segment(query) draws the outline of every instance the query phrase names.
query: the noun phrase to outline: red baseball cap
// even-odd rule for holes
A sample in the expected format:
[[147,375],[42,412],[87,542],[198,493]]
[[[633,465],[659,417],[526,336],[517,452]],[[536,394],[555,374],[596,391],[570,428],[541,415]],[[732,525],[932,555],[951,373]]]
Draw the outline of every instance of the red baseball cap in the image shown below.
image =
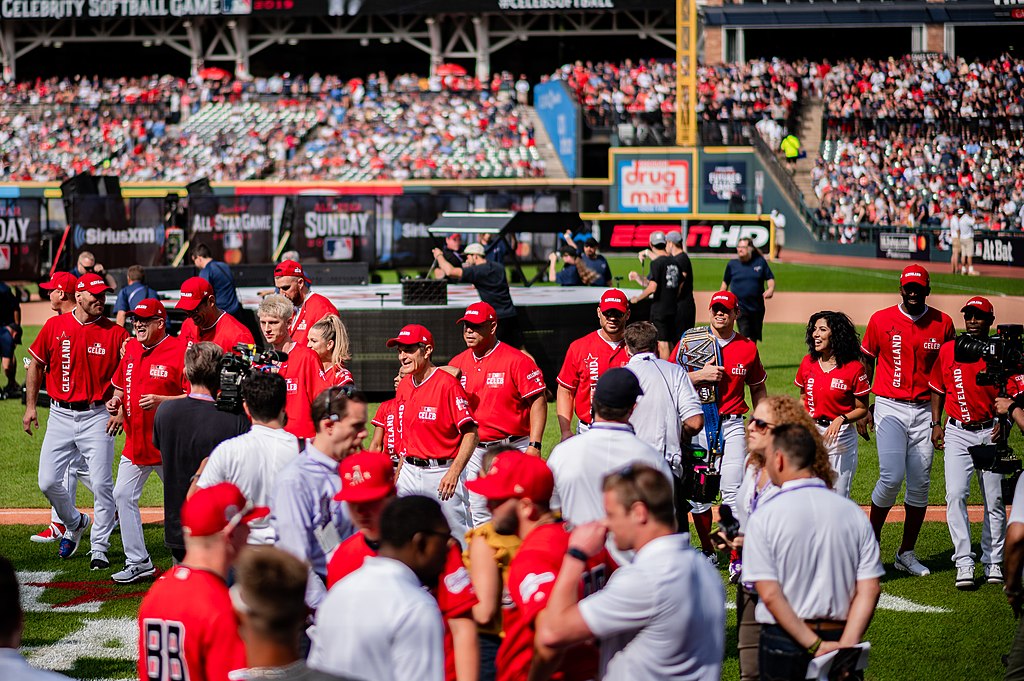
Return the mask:
[[738,301],[735,295],[729,291],[720,291],[712,295],[709,305],[709,309],[711,309],[716,305],[720,305],[731,311],[735,309],[738,304]]
[[95,273],[85,273],[77,280],[76,291],[86,291],[93,294],[99,294],[113,290],[107,284],[103,277]]
[[968,300],[965,305],[961,308],[961,312],[966,312],[969,310],[976,310],[994,318],[994,308],[991,302],[987,299],[981,296],[975,296]]
[[466,310],[463,317],[459,319],[456,324],[466,322],[473,324],[480,324],[497,320],[495,309],[490,304],[481,301],[470,305]]
[[76,277],[68,272],[54,272],[48,282],[39,283],[39,288],[45,290],[59,290],[69,294],[75,291],[78,281]]
[[929,273],[923,266],[916,264],[910,264],[903,271],[900,278],[900,285],[904,286],[908,284],[917,284],[924,287],[929,286]]
[[625,293],[618,289],[608,289],[602,295],[600,300],[599,309],[603,312],[611,310],[617,310],[624,313],[629,310],[628,298]]
[[148,298],[139,302],[134,308],[131,314],[135,317],[144,319],[148,319],[158,317],[166,320],[167,316],[166,311],[163,305],[159,300],[152,298]]
[[361,451],[344,458],[339,465],[339,475],[341,479],[341,489],[333,498],[338,501],[353,502],[357,503],[375,501],[386,498],[396,492],[394,481],[394,470],[392,461],[388,456],[380,452]]
[[274,278],[287,276],[302,277],[307,283],[311,283],[311,279],[306,275],[300,263],[292,260],[284,260],[275,267],[274,274]]
[[200,305],[207,297],[214,297],[214,292],[212,286],[208,281],[200,277],[191,277],[181,284],[180,297],[174,308],[181,309],[190,312]]
[[389,338],[387,344],[390,349],[398,345],[415,345],[420,342],[426,345],[434,345],[434,338],[424,325],[416,324],[406,324],[398,334],[393,338]]
[[466,483],[468,489],[489,499],[499,500],[513,498],[527,498],[537,502],[546,503],[550,501],[554,487],[553,475],[544,460],[539,457],[531,456],[518,451],[505,451],[495,457],[487,474]]
[[246,523],[266,517],[271,512],[268,506],[253,506],[244,496],[237,486],[229,482],[224,482],[207,488],[201,488],[191,497],[186,500],[181,509],[181,524],[184,531],[189,536],[198,537],[214,535],[231,525]]

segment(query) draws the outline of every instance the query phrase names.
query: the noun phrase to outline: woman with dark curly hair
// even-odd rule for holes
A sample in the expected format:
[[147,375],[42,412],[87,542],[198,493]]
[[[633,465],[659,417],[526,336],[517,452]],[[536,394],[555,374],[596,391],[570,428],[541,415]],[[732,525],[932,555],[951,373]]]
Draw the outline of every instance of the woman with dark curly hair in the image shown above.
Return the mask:
[[857,464],[858,446],[856,428],[851,424],[867,415],[870,386],[866,372],[860,360],[860,339],[850,318],[841,312],[821,311],[811,316],[806,328],[805,340],[810,353],[804,357],[794,381],[800,390],[805,409],[814,421],[828,451],[830,462],[837,475],[836,490],[848,498]]

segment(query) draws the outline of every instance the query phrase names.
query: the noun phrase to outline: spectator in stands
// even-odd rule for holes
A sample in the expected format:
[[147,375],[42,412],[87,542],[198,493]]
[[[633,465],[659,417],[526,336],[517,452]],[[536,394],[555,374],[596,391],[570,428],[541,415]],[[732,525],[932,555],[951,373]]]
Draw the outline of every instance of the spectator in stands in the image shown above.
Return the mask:
[[145,272],[143,267],[139,265],[131,265],[127,271],[127,285],[118,292],[114,308],[117,325],[125,326],[128,313],[133,310],[136,303],[148,298],[159,299],[159,294],[145,283]]
[[230,268],[225,263],[213,260],[211,249],[205,244],[200,242],[193,247],[191,257],[193,264],[199,271],[198,276],[208,281],[213,288],[216,302],[216,307],[238,319],[242,308],[237,296],[233,275]]

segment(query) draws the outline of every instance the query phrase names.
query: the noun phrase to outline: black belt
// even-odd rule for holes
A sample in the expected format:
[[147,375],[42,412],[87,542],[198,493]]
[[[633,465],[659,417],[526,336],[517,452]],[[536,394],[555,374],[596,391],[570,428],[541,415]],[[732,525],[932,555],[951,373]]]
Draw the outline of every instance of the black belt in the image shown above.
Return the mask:
[[967,431],[975,432],[990,429],[994,426],[994,419],[980,422],[968,422],[966,423],[950,417],[948,422],[955,426]]
[[920,400],[915,400],[895,398],[883,396],[879,396],[883,399],[889,400],[900,403],[915,406],[919,406],[928,405],[930,402],[927,400],[922,401]]
[[814,419],[815,423],[823,427],[829,427],[834,419],[831,419],[827,417],[819,417]]
[[423,468],[441,468],[450,466],[453,460],[454,459],[435,459],[415,457],[408,455],[404,457],[406,462],[412,465]]
[[478,443],[478,447],[486,448],[497,445],[509,444],[514,440],[519,439],[524,436],[508,436],[501,439],[489,441],[482,441]]
[[78,401],[70,402],[59,400],[51,399],[51,404],[70,410],[80,412],[88,411],[96,407],[104,405],[104,401]]
[[740,420],[744,419],[744,414],[724,414],[719,417],[723,420]]

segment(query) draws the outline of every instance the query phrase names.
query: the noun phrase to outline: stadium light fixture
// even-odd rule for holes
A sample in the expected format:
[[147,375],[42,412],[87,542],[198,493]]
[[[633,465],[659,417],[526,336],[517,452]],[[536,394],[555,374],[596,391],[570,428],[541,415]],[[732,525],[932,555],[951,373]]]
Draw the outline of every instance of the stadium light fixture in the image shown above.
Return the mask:
[[359,42],[361,47],[368,47],[369,45],[369,40],[366,38],[361,38]]

